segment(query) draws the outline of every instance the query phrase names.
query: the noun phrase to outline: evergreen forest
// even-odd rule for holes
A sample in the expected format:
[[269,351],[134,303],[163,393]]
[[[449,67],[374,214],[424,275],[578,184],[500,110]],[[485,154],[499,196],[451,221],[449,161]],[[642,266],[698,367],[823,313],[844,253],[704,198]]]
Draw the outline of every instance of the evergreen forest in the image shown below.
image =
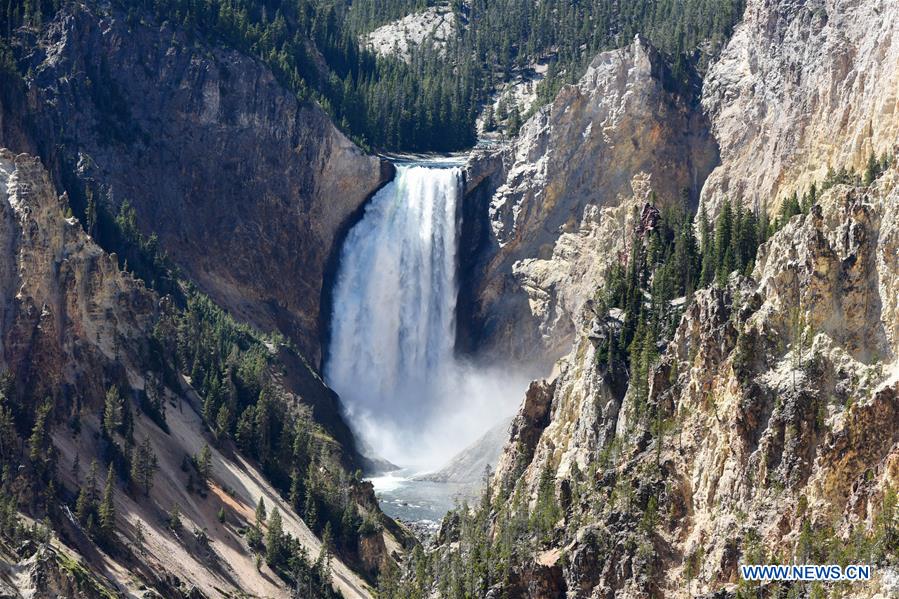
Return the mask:
[[[394,57],[378,57],[360,44],[360,36],[376,27],[434,4],[416,0],[379,0],[368,2],[317,0],[115,0],[133,22],[153,14],[158,21],[176,21],[195,32],[265,61],[279,79],[301,98],[317,101],[341,128],[365,148],[396,151],[451,151],[473,146],[476,141],[475,118],[499,84],[540,62],[549,64],[549,71],[538,91],[539,104],[549,102],[563,83],[576,81],[596,52],[626,45],[639,33],[662,51],[669,61],[672,83],[695,95],[697,77],[728,37],[743,8],[743,0],[708,0],[615,2],[611,0],[549,0],[535,5],[519,0],[451,2],[457,34],[444,49],[424,44],[414,50],[408,62]],[[0,2],[0,33],[6,44],[18,26],[38,28],[62,6],[62,0],[4,0]],[[522,119],[514,119],[509,128],[514,134]],[[509,113],[518,114],[518,107],[510,106]]]

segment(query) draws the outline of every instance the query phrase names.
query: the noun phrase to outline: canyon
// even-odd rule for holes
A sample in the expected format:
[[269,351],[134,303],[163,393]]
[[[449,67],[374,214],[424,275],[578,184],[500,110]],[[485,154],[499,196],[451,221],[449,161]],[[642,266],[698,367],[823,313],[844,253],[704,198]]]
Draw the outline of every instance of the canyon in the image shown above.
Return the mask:
[[[268,61],[176,22],[96,3],[67,3],[38,27],[23,26],[10,41],[17,71],[0,75],[0,207],[0,298],[0,431],[16,429],[0,446],[4,467],[0,524],[20,522],[0,542],[0,597],[277,596],[546,598],[812,596],[890,597],[899,594],[899,221],[899,37],[897,8],[892,2],[747,0],[740,20],[704,68],[682,71],[641,33],[595,55],[506,141],[502,132],[463,154],[448,156],[381,155],[360,146],[319,95],[297,95]],[[468,4],[413,11],[357,37],[379,57],[417,68],[422,45],[445,51],[473,25]],[[739,576],[742,563],[872,563],[875,575],[866,583],[748,583]],[[667,290],[661,278],[679,250],[692,256],[690,274],[719,251],[717,271]],[[721,245],[752,222],[752,246],[737,269]],[[155,484],[142,492],[134,471],[145,442],[151,449]],[[303,46],[324,77],[333,58],[313,34]],[[440,498],[420,497],[376,486],[386,478]],[[111,526],[99,496],[105,486],[115,507]],[[96,495],[93,511],[76,508],[88,486]]]

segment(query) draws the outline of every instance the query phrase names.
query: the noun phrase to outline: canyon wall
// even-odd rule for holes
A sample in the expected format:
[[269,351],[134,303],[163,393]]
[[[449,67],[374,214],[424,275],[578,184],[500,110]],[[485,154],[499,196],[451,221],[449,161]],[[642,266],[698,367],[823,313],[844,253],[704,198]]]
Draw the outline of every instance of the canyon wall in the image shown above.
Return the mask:
[[899,137],[899,8],[890,1],[818,0],[806,2],[749,0],[742,20],[721,55],[704,78],[702,105],[708,114],[721,149],[721,164],[707,180],[701,197],[712,215],[725,197],[742,201],[745,205],[775,210],[785,197],[797,189],[800,194],[825,176],[829,168],[863,170],[870,154],[894,153]]
[[501,150],[503,165],[487,178],[484,163],[496,162],[495,153],[476,153],[468,166],[472,181],[480,181],[468,198],[491,227],[478,238],[478,249],[465,269],[473,271],[461,293],[460,306],[463,319],[476,334],[461,331],[468,349],[480,352],[485,358],[547,365],[564,353],[572,340],[581,306],[593,293],[607,266],[623,252],[634,214],[648,200],[660,206],[695,206],[701,185],[717,161],[717,151],[706,119],[687,98],[676,90],[658,52],[638,37],[628,47],[598,54],[578,84],[564,86],[553,102],[529,119],[509,147]]
[[[53,488],[36,485],[35,465],[25,457],[14,482],[4,473],[3,486],[24,505],[38,506],[44,496],[52,507],[45,523],[53,522],[51,542],[10,547],[0,543],[0,589],[15,588],[15,596],[110,596],[102,591],[137,594],[149,587],[167,597],[212,596],[222,592],[291,597],[292,585],[257,558],[244,533],[254,518],[256,504],[262,497],[268,509],[279,508],[284,529],[313,557],[321,551],[321,543],[279,488],[263,474],[263,465],[240,452],[226,434],[211,432],[203,420],[199,383],[177,372],[168,334],[179,309],[124,270],[86,234],[71,213],[66,195],[57,195],[49,175],[37,158],[0,149],[0,244],[8,254],[0,265],[0,370],[13,375],[0,392],[0,417],[23,414],[32,419],[42,406],[49,407],[48,446],[38,459],[53,464]],[[356,458],[352,438],[337,411],[337,398],[291,348],[271,345],[261,361],[270,372],[268,393],[282,402],[286,413],[305,412],[319,427],[321,456],[329,456],[319,471],[323,481],[334,476],[358,511],[379,524],[371,533],[360,533],[356,554],[330,557],[333,584],[347,597],[369,598],[368,584],[357,572],[374,573],[389,560],[386,546],[399,547],[392,523],[380,514],[370,485],[355,479]],[[113,465],[114,531],[98,543],[96,529],[75,518],[68,506],[89,479],[88,468],[94,455]],[[152,487],[143,492],[127,481],[132,444],[144,441],[152,450],[156,466]],[[119,388],[130,431],[120,436],[106,429],[109,389]],[[205,443],[211,446],[209,483],[199,484],[192,465]],[[6,437],[1,446],[5,461],[17,441]],[[172,527],[168,516],[178,505],[181,527]]]
[[[899,170],[893,168],[870,187],[837,186],[826,192],[809,214],[795,217],[763,247],[751,279],[734,274],[726,286],[699,291],[649,378],[648,397],[642,400],[632,386],[623,394],[621,375],[596,353],[607,317],[585,310],[584,327],[551,383],[534,383],[516,420],[494,481],[496,489],[512,489],[523,478],[524,497],[537,498],[544,470],[552,471],[564,516],[556,525],[551,549],[536,557],[545,570],[522,564],[523,571],[546,582],[559,576],[570,597],[685,597],[717,591],[731,593],[747,587],[738,579],[737,564],[833,560],[876,563],[883,527],[882,515],[889,490],[899,487],[899,376],[896,291],[899,280]],[[884,597],[898,591],[895,566],[885,561],[868,584],[853,584],[843,596]]]
[[317,104],[296,99],[260,61],[201,39],[170,24],[128,18],[122,13],[76,4],[65,6],[36,38],[19,40],[19,71],[27,73],[24,99],[8,89],[0,142],[15,149],[37,151],[72,198],[76,213],[84,209],[88,192],[113,215],[126,200],[135,208],[138,226],[144,234],[157,233],[162,248],[193,281],[234,314],[266,330],[278,329],[295,341],[311,362],[318,363],[323,323],[320,302],[328,264],[339,247],[349,221],[370,194],[393,175],[389,164],[365,154],[337,130]]
[[[572,91],[563,90],[553,104],[527,124],[505,155],[503,180],[490,202],[493,246],[482,266],[487,274],[477,296],[488,347],[516,356],[512,328],[527,347],[538,346],[534,334],[555,331],[559,346],[574,340],[547,380],[534,381],[524,398],[489,490],[496,507],[487,512],[487,536],[501,548],[524,513],[529,527],[549,516],[549,530],[520,536],[510,571],[486,595],[541,593],[569,597],[681,597],[824,592],[819,585],[768,585],[760,589],[739,579],[739,563],[877,563],[872,581],[838,588],[841,597],[888,597],[899,593],[894,499],[899,480],[899,169],[894,162],[899,134],[899,65],[896,6],[889,2],[808,2],[749,0],[743,20],[705,78],[701,103],[720,151],[720,164],[695,181],[709,215],[715,217],[725,197],[773,214],[787,194],[818,184],[816,203],[785,223],[759,250],[754,269],[699,291],[687,303],[673,338],[656,347],[660,355],[650,367],[643,394],[627,364],[611,359],[607,341],[622,324],[591,297],[603,283],[602,266],[623,244],[615,239],[634,230],[624,202],[596,207],[598,226],[580,226],[567,232],[553,210],[571,199],[580,157],[565,154],[569,144],[557,137],[534,158],[515,160],[534,130]],[[648,169],[632,168],[628,188],[608,186],[638,207],[644,198],[662,204],[668,200]],[[442,558],[465,553],[463,537],[448,518],[436,554]],[[893,165],[867,182],[861,176],[871,155],[893,157]],[[829,169],[855,172],[849,183],[821,186]],[[540,202],[508,202],[520,188],[538,190]],[[565,326],[545,327],[541,314],[565,315]],[[610,183],[579,175],[596,196]],[[508,254],[514,261],[503,278],[495,269]],[[521,241],[540,238],[547,240],[538,252]],[[501,306],[498,297],[518,298],[518,307]],[[553,169],[546,166],[557,153],[567,159]],[[524,226],[535,214],[545,229]],[[543,180],[555,176],[566,183],[555,188]],[[498,332],[488,324],[506,322],[510,330]],[[608,214],[617,214],[618,223],[602,226]],[[629,147],[653,137],[644,131]],[[528,258],[514,253],[529,247]]]

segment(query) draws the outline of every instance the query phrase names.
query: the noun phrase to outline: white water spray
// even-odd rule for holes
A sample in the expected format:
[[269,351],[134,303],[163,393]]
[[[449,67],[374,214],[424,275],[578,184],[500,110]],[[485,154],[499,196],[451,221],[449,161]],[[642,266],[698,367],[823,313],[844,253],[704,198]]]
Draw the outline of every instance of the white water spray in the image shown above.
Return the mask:
[[362,220],[351,230],[343,246],[333,303],[330,349],[325,368],[326,381],[341,397],[353,426],[376,455],[403,466],[427,468],[438,466],[503,418],[514,412],[526,383],[526,377],[484,372],[457,362],[453,357],[455,330],[457,242],[457,207],[462,191],[461,169],[400,165],[394,180],[382,189],[367,206]]

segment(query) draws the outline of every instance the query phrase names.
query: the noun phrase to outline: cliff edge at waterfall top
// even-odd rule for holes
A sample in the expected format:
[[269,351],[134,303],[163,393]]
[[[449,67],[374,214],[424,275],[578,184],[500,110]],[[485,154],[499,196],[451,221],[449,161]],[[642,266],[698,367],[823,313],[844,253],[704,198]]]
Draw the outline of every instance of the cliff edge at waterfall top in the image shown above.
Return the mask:
[[0,598],[23,599],[279,597],[385,599],[899,598],[899,7],[895,0],[554,0],[372,1],[279,0],[4,0],[0,16]]

